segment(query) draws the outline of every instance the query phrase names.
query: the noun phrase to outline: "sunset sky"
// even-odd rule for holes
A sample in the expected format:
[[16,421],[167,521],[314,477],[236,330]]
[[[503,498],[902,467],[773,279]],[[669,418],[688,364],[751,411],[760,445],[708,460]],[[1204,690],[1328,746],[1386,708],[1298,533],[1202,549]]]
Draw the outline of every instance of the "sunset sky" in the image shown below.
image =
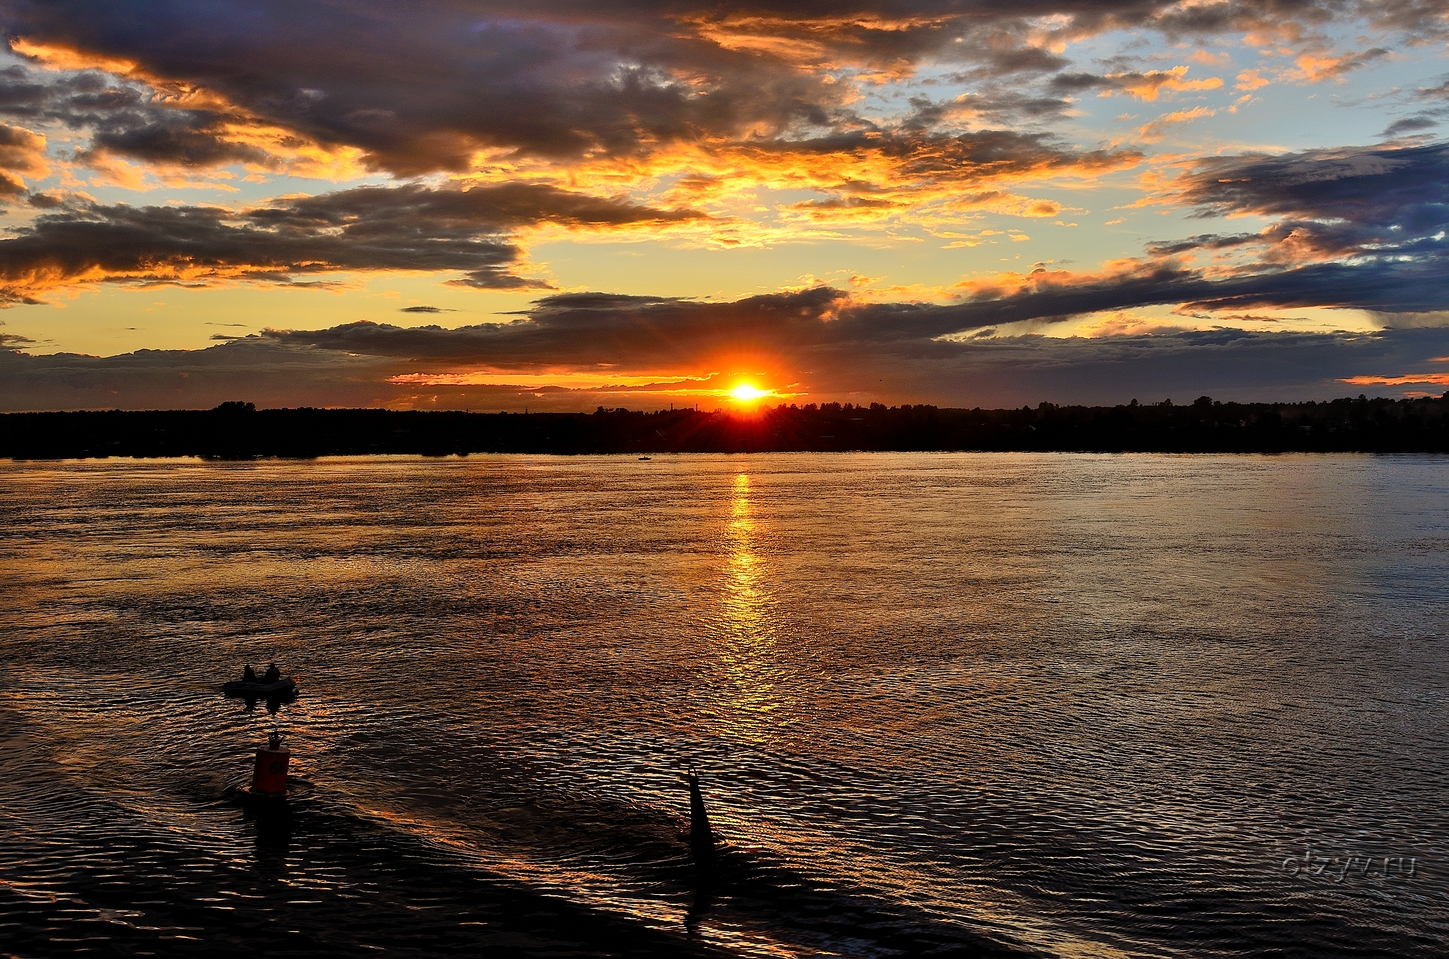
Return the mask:
[[1196,398],[1284,400],[1439,394],[1449,388],[1449,6],[1439,0],[1122,0],[815,3],[559,2],[0,2],[9,51],[0,58],[0,409],[181,408],[247,399],[260,405],[579,410],[727,404],[743,382],[772,402],[844,401],[979,406]]

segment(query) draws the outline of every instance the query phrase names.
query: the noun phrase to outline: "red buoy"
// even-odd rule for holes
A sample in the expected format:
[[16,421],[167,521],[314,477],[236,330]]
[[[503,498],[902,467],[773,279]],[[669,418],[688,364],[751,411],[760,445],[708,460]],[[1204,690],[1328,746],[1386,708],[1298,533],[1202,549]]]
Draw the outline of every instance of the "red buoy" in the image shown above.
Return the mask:
[[262,796],[284,796],[287,788],[287,767],[291,752],[281,744],[281,734],[273,730],[267,745],[257,749],[254,772],[250,791],[254,794]]

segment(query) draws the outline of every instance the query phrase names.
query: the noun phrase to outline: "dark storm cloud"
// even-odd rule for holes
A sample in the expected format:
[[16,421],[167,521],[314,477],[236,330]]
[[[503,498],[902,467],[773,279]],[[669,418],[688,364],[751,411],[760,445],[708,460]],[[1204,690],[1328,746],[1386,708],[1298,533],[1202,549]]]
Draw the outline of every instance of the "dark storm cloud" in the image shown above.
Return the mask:
[[[213,90],[246,114],[325,144],[357,146],[378,168],[405,175],[464,168],[480,146],[556,158],[647,153],[674,144],[719,139],[791,139],[846,129],[852,122],[843,85],[825,84],[818,71],[826,64],[851,64],[886,75],[909,69],[927,55],[962,64],[970,76],[1044,75],[1068,68],[1068,63],[1029,40],[1050,16],[1063,37],[1113,28],[1155,29],[1174,39],[1284,27],[1283,36],[1312,34],[1337,18],[1358,19],[1423,40],[1445,29],[1440,10],[1427,2],[1311,2],[1307,0],[1242,0],[1186,5],[1150,0],[1008,0],[856,3],[758,3],[693,7],[673,2],[586,3],[563,0],[528,5],[431,0],[404,4],[243,0],[125,4],[85,0],[41,4],[0,1],[0,21],[11,36],[137,62],[141,76]],[[76,98],[49,108],[33,80],[18,75],[7,93],[15,110],[60,111],[99,129],[95,149],[196,165],[252,159],[245,149],[222,138],[217,118],[202,111],[180,119],[155,117],[152,103],[131,100],[124,89],[92,91],[93,105]],[[1051,97],[1019,92],[1021,107],[1054,116]],[[1341,57],[1343,70],[1383,54],[1375,48]],[[1012,107],[1004,98],[994,108],[1003,117]]]
[[[750,127],[785,128],[797,123],[826,122],[819,81],[787,71],[752,68],[753,58],[674,38],[669,17],[642,25],[624,9],[615,17],[540,9],[521,19],[515,6],[492,11],[445,3],[392,4],[222,3],[208,5],[155,3],[144,14],[103,4],[11,5],[0,9],[11,34],[136,60],[149,75],[206,86],[250,113],[327,144],[351,144],[367,151],[376,165],[401,174],[463,168],[479,146],[519,148],[544,156],[577,157],[589,151],[635,154],[643,141],[670,142]],[[715,78],[705,90],[676,82],[668,69],[685,64]],[[119,149],[148,145],[130,124],[131,138],[111,137]]]
[[357,236],[408,231],[424,237],[467,234],[482,227],[511,228],[542,222],[578,227],[615,227],[638,223],[661,224],[703,218],[703,214],[689,210],[664,210],[562,190],[555,187],[514,182],[466,189],[433,189],[418,185],[391,187],[366,187],[289,199],[253,209],[246,214],[256,223],[283,228],[318,229],[347,228]]
[[1398,137],[1407,134],[1414,134],[1434,128],[1449,117],[1449,81],[1433,87],[1420,88],[1413,93],[1411,99],[1429,104],[1420,108],[1416,113],[1400,118],[1389,125],[1381,135],[1387,138]]
[[[1148,284],[1159,303],[1178,301],[1196,307],[1224,310],[1264,307],[1331,307],[1363,309],[1384,315],[1391,324],[1395,314],[1439,313],[1449,308],[1449,202],[1440,185],[1449,177],[1449,143],[1404,148],[1357,147],[1268,156],[1230,156],[1202,160],[1180,181],[1177,199],[1194,207],[1201,217],[1254,215],[1274,219],[1257,234],[1205,235],[1149,245],[1149,254],[1159,258],[1191,253],[1235,250],[1258,257],[1226,266],[1212,279],[1197,271],[1165,264]],[[1133,283],[1151,275],[1138,270]]]
[[979,79],[984,77],[1014,74],[1040,74],[1053,73],[1068,67],[1072,62],[1068,59],[1038,47],[1007,44],[993,46],[979,53],[981,64],[975,70],[953,75],[954,80]]
[[1168,256],[1198,250],[1210,250],[1229,249],[1260,241],[1260,235],[1251,234],[1220,235],[1216,234],[1201,234],[1174,241],[1159,241],[1148,244],[1147,249],[1154,256]]
[[528,184],[505,184],[462,191],[432,189],[417,185],[360,188],[307,197],[294,197],[238,212],[216,207],[137,207],[73,200],[50,208],[12,238],[0,240],[0,295],[10,302],[33,302],[34,296],[57,284],[96,279],[135,282],[206,282],[216,279],[253,279],[290,283],[299,277],[341,271],[397,270],[462,273],[453,283],[482,288],[515,288],[539,285],[510,273],[520,254],[507,233],[520,227],[544,222],[573,227],[616,227],[634,223],[662,224],[699,216],[689,211],[665,211]]
[[360,322],[321,331],[270,331],[262,336],[281,343],[427,363],[439,369],[462,363],[492,364],[520,371],[562,366],[578,369],[616,369],[632,371],[674,367],[692,368],[728,351],[754,350],[785,354],[831,337],[824,320],[844,296],[827,287],[797,293],[764,295],[730,303],[701,303],[669,298],[627,296],[596,293],[558,295],[539,300],[520,321],[446,329],[439,327],[406,328]]
[[1075,93],[1092,90],[1097,90],[1112,84],[1104,75],[1080,72],[1072,73],[1059,73],[1050,80],[1050,87],[1063,93]]
[[[1405,388],[1377,390],[1341,382],[1353,376],[1445,372],[1430,361],[1449,343],[1449,330],[1390,331],[1377,334],[1311,333],[1276,333],[1221,329],[1217,330],[1064,340],[1036,337],[1017,337],[966,348],[947,365],[968,389],[992,396],[995,405],[1008,406],[1040,402],[1117,404],[1135,397],[1147,402],[1170,398],[1182,403],[1204,394],[1223,400],[1323,400],[1367,391],[1379,395],[1402,395]],[[1427,380],[1418,389],[1437,394],[1444,388]]]
[[359,406],[382,405],[398,392],[386,384],[386,371],[373,359],[332,354],[307,356],[302,352],[257,345],[255,340],[237,339],[205,350],[185,351],[144,350],[135,353],[103,358],[64,353],[38,356],[0,350],[0,410],[212,407],[231,397],[246,396],[267,405]]
[[142,123],[127,125],[113,118],[96,132],[90,150],[81,154],[82,161],[98,152],[114,154],[152,163],[165,163],[199,167],[211,167],[234,163],[269,165],[273,158],[259,147],[225,140],[216,129],[222,118],[214,113],[195,111],[168,111]]
[[1249,274],[1231,280],[1193,281],[1163,288],[1160,303],[1173,302],[1178,294],[1188,307],[1214,310],[1268,308],[1297,308],[1320,307],[1362,310],[1382,314],[1381,319],[1392,323],[1391,315],[1433,313],[1449,308],[1449,275],[1445,256],[1439,254],[1412,262],[1393,262],[1390,258],[1366,264],[1318,264],[1279,272],[1267,271]]
[[95,70],[49,78],[20,66],[10,66],[0,71],[0,113],[27,121],[48,120],[58,122],[75,129],[98,124],[125,110],[136,110],[144,104],[146,97],[141,91],[121,85]]
[[[1259,233],[1209,234],[1150,244],[1148,259],[1118,274],[1098,278],[1038,271],[1010,295],[980,294],[955,307],[898,309],[922,317],[961,316],[961,329],[1029,319],[1038,320],[1164,304],[1184,304],[1193,309],[1230,310],[1319,307],[1364,309],[1384,316],[1438,313],[1449,309],[1449,202],[1441,184],[1449,181],[1449,143],[1410,147],[1356,147],[1285,154],[1225,156],[1201,160],[1180,181],[1174,199],[1193,207],[1201,217],[1259,216],[1271,220]],[[1231,253],[1236,257],[1209,271],[1182,265],[1181,255]]]
[[938,183],[963,184],[1032,172],[1089,174],[1135,165],[1143,155],[1130,149],[1072,150],[1048,134],[989,129],[951,135],[929,134],[918,130],[886,131],[868,128],[836,134],[792,141],[760,141],[740,147],[743,154],[763,159],[819,157],[824,165],[834,156],[859,156],[870,152],[890,162],[902,183],[881,184],[857,180],[837,187],[844,192],[880,192],[892,187]]
[[1410,262],[1383,261],[1364,264],[1325,263],[1279,270],[1259,264],[1235,277],[1211,278],[1204,271],[1177,267],[1168,264],[1144,263],[1129,272],[1084,281],[1070,276],[1059,279],[1048,276],[1009,296],[969,299],[957,306],[931,307],[900,305],[888,307],[899,312],[899,319],[942,334],[1023,321],[1056,321],[1096,312],[1181,304],[1193,309],[1223,310],[1228,309],[1324,307],[1362,309],[1384,314],[1431,313],[1449,308],[1449,273],[1442,258]]
[[47,78],[15,65],[0,71],[0,115],[30,123],[53,122],[74,130],[89,130],[92,134],[91,144],[78,155],[84,161],[106,154],[119,155],[146,162],[198,167],[217,166],[236,162],[270,165],[273,159],[260,148],[226,139],[222,126],[231,118],[219,111],[178,108],[165,97],[142,85],[122,82],[94,70]]
[[472,365],[523,372],[562,368],[636,374],[662,369],[706,370],[724,357],[738,355],[778,358],[794,369],[813,370],[821,377],[863,373],[874,363],[929,361],[956,354],[962,344],[948,337],[1030,320],[1048,323],[1084,313],[1183,303],[1202,309],[1329,305],[1418,314],[1431,312],[1449,303],[1449,277],[1429,273],[1383,273],[1330,264],[1222,280],[1207,278],[1199,272],[1160,264],[1090,281],[1046,274],[1010,296],[979,296],[953,305],[852,303],[847,294],[828,288],[753,297],[729,303],[704,303],[665,298],[571,293],[542,299],[519,321],[448,329],[437,327],[406,328],[362,322],[320,331],[270,331],[262,337],[282,344],[397,359],[422,370],[447,370]]
[[1144,261],[1126,271],[1098,277],[1040,273],[1029,275],[1023,288],[1008,295],[976,296],[953,306],[890,305],[880,309],[897,311],[899,321],[939,334],[1025,321],[1058,321],[1090,313],[1176,304],[1205,311],[1320,307],[1365,310],[1384,315],[1433,313],[1449,309],[1449,261],[1440,244],[1424,255],[1400,258],[1393,256],[1353,263],[1318,263],[1288,268],[1267,261],[1247,264],[1235,275],[1222,276],[1168,262]]
[[[1445,231],[1449,229],[1449,198],[1441,187],[1449,177],[1449,144],[1437,143],[1414,147],[1358,147],[1269,156],[1251,155],[1205,159],[1181,181],[1180,200],[1195,207],[1199,216],[1214,217],[1249,214],[1281,218],[1261,234],[1269,260],[1284,263],[1313,259],[1358,257],[1358,265],[1350,268],[1370,282],[1374,275],[1405,280],[1423,275],[1431,281],[1446,261]],[[1437,295],[1442,284],[1430,282]]]
[[1181,199],[1197,207],[1203,216],[1219,216],[1249,213],[1300,218],[1341,219],[1364,225],[1416,229],[1446,222],[1449,200],[1439,187],[1449,173],[1449,144],[1440,143],[1414,147],[1354,147],[1274,155],[1244,155],[1203,159],[1185,180]]
[[1129,71],[1101,75],[1081,72],[1059,73],[1052,77],[1048,85],[1053,92],[1064,95],[1094,91],[1102,95],[1128,93],[1154,101],[1162,91],[1211,89],[1221,86],[1220,78],[1186,78],[1186,69],[1176,68],[1171,70]]
[[[1057,96],[1035,96],[997,84],[987,84],[970,93],[949,101],[934,101],[924,96],[913,96],[908,101],[913,110],[899,123],[900,133],[915,134],[931,131],[944,124],[956,125],[955,118],[963,112],[969,115],[971,125],[994,124],[1010,126],[1021,121],[1044,121],[1064,117],[1071,106],[1070,100]],[[1000,129],[979,131],[987,135],[1012,135],[1012,131]],[[925,139],[939,141],[947,138],[941,134]],[[868,148],[876,144],[861,144]]]
[[1396,0],[1390,3],[1364,4],[1359,8],[1365,11],[1367,19],[1376,25],[1400,31],[1410,40],[1423,41],[1443,37],[1446,25],[1443,4],[1438,0]]
[[1417,114],[1398,119],[1387,127],[1381,135],[1385,137],[1398,137],[1405,134],[1430,129],[1438,125],[1440,121],[1436,117],[1426,114]]
[[[1367,391],[1396,396],[1403,391],[1345,384],[1348,377],[1443,373],[1433,360],[1449,353],[1449,331],[1441,328],[1364,334],[1256,333],[1233,330],[1065,340],[1036,336],[929,343],[909,353],[835,355],[835,365],[811,378],[798,402],[854,399],[993,407],[1041,402],[1121,403],[1135,397],[1148,402],[1169,397],[1181,402],[1206,393],[1220,399],[1275,400],[1324,399]],[[586,389],[534,388],[508,384],[507,374],[496,376],[496,385],[462,386],[416,382],[417,364],[390,354],[349,354],[337,348],[307,345],[316,335],[293,340],[252,336],[200,351],[149,351],[104,358],[59,354],[39,357],[0,350],[0,409],[207,408],[242,395],[262,406],[376,406],[588,410],[596,405],[665,406],[669,399],[645,396],[662,388],[690,388],[699,382],[664,378],[650,388]],[[355,347],[368,341],[344,328],[334,341]],[[1443,390],[1427,379],[1422,386],[1435,394]],[[431,332],[440,341],[447,331]]]

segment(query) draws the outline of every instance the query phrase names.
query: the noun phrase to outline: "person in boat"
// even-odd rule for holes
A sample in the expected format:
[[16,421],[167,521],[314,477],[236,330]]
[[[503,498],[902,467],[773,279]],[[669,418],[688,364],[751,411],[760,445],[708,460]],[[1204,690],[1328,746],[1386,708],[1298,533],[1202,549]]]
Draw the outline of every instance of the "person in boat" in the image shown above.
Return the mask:
[[269,664],[262,681],[269,684],[278,682],[281,678],[281,674],[275,663],[275,661]]
[[249,663],[244,666],[242,682],[247,683],[257,683],[259,680],[254,670]]

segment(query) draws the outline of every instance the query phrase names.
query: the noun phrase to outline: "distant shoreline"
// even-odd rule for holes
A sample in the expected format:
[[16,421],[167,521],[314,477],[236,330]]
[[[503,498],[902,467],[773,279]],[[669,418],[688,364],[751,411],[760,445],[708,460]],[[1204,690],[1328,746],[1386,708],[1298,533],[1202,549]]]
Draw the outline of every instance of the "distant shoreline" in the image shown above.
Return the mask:
[[934,407],[833,404],[770,407],[747,412],[678,410],[651,412],[600,409],[594,413],[486,413],[368,409],[256,409],[249,403],[226,403],[212,410],[39,412],[0,414],[0,458],[33,459],[192,457],[233,460],[379,454],[445,455],[479,453],[608,454],[892,451],[1254,453],[1312,452],[1449,453],[1449,392],[1442,396],[1400,400],[1359,398],[1317,403],[1220,403],[1204,397],[1189,405],[1058,406],[1047,403],[1015,410],[947,409]]

